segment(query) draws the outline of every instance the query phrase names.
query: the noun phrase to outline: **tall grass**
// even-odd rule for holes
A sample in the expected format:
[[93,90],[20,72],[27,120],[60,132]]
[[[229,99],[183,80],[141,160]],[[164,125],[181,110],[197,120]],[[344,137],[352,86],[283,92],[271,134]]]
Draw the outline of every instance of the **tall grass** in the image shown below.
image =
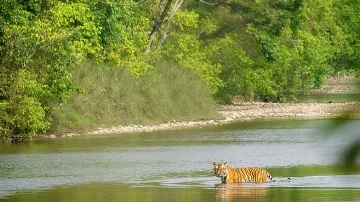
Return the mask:
[[71,70],[74,82],[81,86],[88,93],[84,94],[74,95],[69,101],[56,110],[53,121],[52,132],[86,131],[99,127],[106,127],[119,125],[138,124],[152,124],[176,120],[188,120],[208,118],[217,116],[214,102],[211,96],[205,89],[200,79],[192,73],[173,65],[165,64],[157,65],[153,70],[137,79],[125,70],[108,65],[96,65],[92,63],[86,63]]

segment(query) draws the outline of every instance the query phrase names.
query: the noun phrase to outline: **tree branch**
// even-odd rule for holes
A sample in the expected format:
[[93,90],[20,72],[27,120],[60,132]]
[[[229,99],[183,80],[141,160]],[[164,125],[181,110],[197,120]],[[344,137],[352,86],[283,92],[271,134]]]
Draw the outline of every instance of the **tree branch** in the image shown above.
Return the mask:
[[176,1],[173,8],[170,16],[167,21],[167,24],[165,28],[161,37],[157,46],[157,49],[160,49],[161,46],[167,37],[168,35],[168,33],[172,20],[174,17],[176,13],[181,6],[183,2],[183,0],[176,0]]
[[210,3],[203,0],[198,0],[201,2],[205,4],[213,6],[217,4],[218,3]]
[[155,23],[150,34],[149,41],[148,45],[145,51],[145,54],[149,53],[156,35],[160,28],[162,23],[163,23],[165,17],[170,9],[170,7],[172,3],[173,0],[167,0],[167,2],[161,15],[157,21]]

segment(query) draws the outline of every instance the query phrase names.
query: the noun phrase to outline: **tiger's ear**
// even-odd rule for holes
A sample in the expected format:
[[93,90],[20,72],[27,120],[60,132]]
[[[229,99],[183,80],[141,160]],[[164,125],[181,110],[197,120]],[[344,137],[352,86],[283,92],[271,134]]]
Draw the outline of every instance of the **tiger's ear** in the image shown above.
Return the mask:
[[227,162],[225,162],[224,165],[227,166]]
[[213,161],[213,165],[216,165],[216,163],[217,162]]

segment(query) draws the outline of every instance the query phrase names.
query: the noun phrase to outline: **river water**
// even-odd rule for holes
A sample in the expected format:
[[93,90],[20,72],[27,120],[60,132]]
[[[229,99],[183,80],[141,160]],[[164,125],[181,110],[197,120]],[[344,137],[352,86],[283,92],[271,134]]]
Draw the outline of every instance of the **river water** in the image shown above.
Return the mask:
[[[107,201],[238,201],[242,200],[257,201],[360,201],[360,165],[350,172],[336,165],[346,147],[359,137],[360,120],[348,121],[339,128],[329,127],[335,123],[329,120],[282,120],[280,121],[262,121],[235,123],[221,126],[212,126],[199,129],[192,129],[146,133],[97,136],[87,136],[65,139],[38,140],[31,143],[12,145],[0,144],[0,201],[67,201]],[[212,172],[212,161],[228,162],[231,167],[263,167],[269,170],[276,182],[224,185],[220,184],[220,179],[215,177]]]

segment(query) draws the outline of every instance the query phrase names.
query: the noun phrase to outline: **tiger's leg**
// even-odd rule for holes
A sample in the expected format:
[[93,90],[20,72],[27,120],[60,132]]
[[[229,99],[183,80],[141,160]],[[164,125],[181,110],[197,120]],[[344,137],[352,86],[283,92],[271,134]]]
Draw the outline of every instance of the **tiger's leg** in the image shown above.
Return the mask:
[[222,184],[226,184],[227,183],[226,180],[227,177],[221,176],[221,178]]

